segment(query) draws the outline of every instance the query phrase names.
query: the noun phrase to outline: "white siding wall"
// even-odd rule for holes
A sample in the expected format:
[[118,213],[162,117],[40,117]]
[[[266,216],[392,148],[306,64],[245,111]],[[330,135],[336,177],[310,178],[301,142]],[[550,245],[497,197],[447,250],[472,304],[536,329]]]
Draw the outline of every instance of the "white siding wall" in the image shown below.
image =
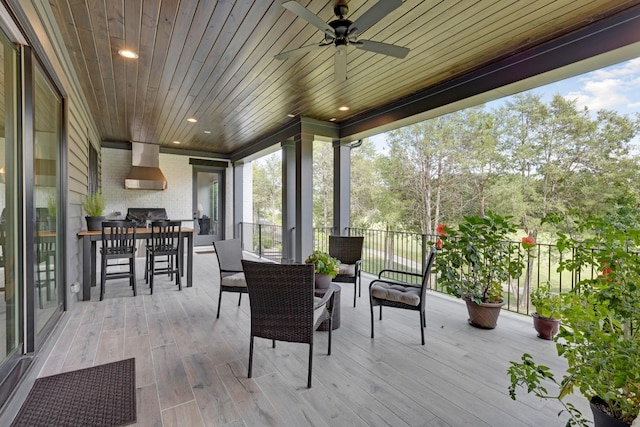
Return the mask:
[[[131,167],[131,151],[122,149],[102,148],[102,192],[106,200],[105,216],[113,218],[117,217],[124,218],[128,208],[165,208],[170,219],[191,220],[193,215],[192,178],[192,170],[188,156],[183,156],[161,153],[159,159],[160,168],[167,179],[167,190],[132,190],[124,188],[124,180]],[[188,227],[193,227],[193,222],[184,224]]]

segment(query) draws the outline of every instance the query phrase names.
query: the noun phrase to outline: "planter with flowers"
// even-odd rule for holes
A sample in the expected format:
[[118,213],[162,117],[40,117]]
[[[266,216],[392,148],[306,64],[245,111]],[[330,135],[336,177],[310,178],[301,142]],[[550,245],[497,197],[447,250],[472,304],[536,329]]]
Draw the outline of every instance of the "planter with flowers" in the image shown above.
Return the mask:
[[466,301],[469,317],[469,322],[472,326],[488,329],[495,329],[501,308],[504,304],[503,287],[508,285],[509,280],[518,278],[524,269],[528,255],[526,249],[535,245],[534,241],[520,244],[507,241],[517,231],[515,225],[510,222],[511,216],[504,217],[488,211],[485,216],[474,215],[464,217],[464,221],[455,228],[440,224],[438,228],[436,267],[439,282],[444,284],[445,291]]
[[[562,295],[561,323],[560,331],[554,338],[558,355],[566,359],[568,367],[561,380],[557,380],[548,367],[536,364],[529,354],[524,354],[519,362],[512,362],[508,371],[511,381],[509,393],[515,400],[517,388],[522,387],[539,397],[559,400],[565,408],[559,415],[569,416],[566,426],[586,426],[590,424],[573,405],[562,400],[576,389],[590,401],[596,427],[608,425],[617,426],[628,426],[639,416],[640,408],[640,257],[640,229],[621,229],[602,219],[594,219],[578,223],[576,236],[560,234],[557,244],[559,250],[568,255],[560,263],[558,270],[571,272],[577,282],[573,291]],[[550,385],[558,388],[557,394],[547,392]]]
[[332,279],[335,278],[339,271],[340,260],[330,256],[328,253],[322,251],[316,250],[309,255],[305,261],[305,263],[314,265],[315,269],[315,278],[316,288],[324,289],[329,288]]

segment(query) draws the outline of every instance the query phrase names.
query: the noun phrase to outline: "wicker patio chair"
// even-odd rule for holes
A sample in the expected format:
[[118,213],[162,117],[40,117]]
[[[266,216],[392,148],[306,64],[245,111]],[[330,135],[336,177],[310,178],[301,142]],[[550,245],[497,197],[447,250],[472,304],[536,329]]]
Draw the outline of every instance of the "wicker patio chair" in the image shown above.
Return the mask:
[[[102,242],[101,253],[101,279],[100,300],[102,301],[104,296],[106,280],[112,279],[129,278],[131,287],[133,288],[133,295],[137,296],[136,285],[135,260],[136,244],[136,224],[132,221],[103,221],[101,238]],[[128,259],[128,267],[126,271],[122,271],[119,264],[109,264],[109,260],[116,260],[119,259]],[[117,270],[113,271],[114,266]]]
[[250,353],[248,371],[248,378],[252,377],[252,369],[254,337],[271,339],[275,349],[275,341],[283,341],[309,344],[308,388],[312,387],[313,333],[325,320],[329,320],[328,355],[331,354],[333,291],[329,289],[322,298],[314,297],[314,266],[309,264],[271,264],[242,260],[250,300],[251,316]]
[[216,254],[218,262],[220,274],[220,286],[218,307],[216,318],[219,318],[221,305],[222,293],[227,292],[239,293],[238,306],[240,306],[243,293],[247,293],[247,289],[243,267],[241,262],[242,258],[242,252],[240,239],[227,239],[229,240],[214,241],[213,244]]
[[356,308],[356,286],[358,291],[358,296],[361,296],[361,262],[364,237],[360,236],[349,237],[345,236],[329,236],[329,254],[341,261],[341,263],[338,275],[332,280],[333,282],[350,283],[354,283],[354,299],[353,304]]
[[[369,290],[371,310],[371,338],[374,338],[374,306],[380,306],[380,320],[382,320],[382,306],[385,306],[419,311],[420,317],[420,328],[422,341],[422,345],[425,345],[424,330],[426,326],[426,319],[425,308],[426,304],[425,295],[428,281],[430,276],[430,272],[436,256],[436,247],[431,247],[428,255],[427,262],[422,275],[416,273],[387,269],[380,271],[377,279],[372,281],[369,286]],[[416,285],[403,281],[384,277],[393,275],[395,277],[421,277],[421,285]]]

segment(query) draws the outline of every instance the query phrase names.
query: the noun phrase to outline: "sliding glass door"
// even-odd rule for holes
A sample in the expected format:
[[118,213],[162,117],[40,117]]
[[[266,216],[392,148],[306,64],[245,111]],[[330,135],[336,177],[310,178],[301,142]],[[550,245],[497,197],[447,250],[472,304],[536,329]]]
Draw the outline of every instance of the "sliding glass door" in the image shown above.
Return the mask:
[[36,65],[34,69],[34,86],[33,90],[34,108],[34,151],[33,165],[34,175],[34,200],[36,224],[34,238],[35,261],[34,265],[35,317],[36,335],[40,334],[47,323],[62,311],[62,283],[60,283],[60,268],[59,246],[62,238],[58,232],[58,218],[60,193],[59,182],[59,155],[61,136],[61,114],[62,104],[61,99],[40,67]]
[[22,318],[23,296],[20,286],[23,282],[21,248],[22,230],[20,217],[21,193],[19,189],[20,181],[19,153],[17,125],[17,52],[12,43],[0,32],[0,213],[0,367],[6,367],[11,359],[15,359],[20,355],[23,327]]

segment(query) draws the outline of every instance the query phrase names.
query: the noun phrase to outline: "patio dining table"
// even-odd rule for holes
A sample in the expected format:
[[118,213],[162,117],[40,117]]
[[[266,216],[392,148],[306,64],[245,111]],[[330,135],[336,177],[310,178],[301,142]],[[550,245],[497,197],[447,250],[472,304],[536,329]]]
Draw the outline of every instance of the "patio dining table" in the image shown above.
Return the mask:
[[[87,301],[91,299],[91,287],[96,286],[96,274],[97,270],[96,251],[97,242],[101,241],[102,231],[81,231],[76,234],[83,242],[83,276],[82,280],[83,294],[83,300]],[[187,263],[186,267],[187,283],[186,287],[191,287],[193,283],[193,268],[194,234],[195,230],[191,228],[181,228],[182,237],[187,240]],[[151,238],[151,228],[136,228],[136,240],[145,240]],[[181,247],[181,259],[184,259],[184,243]],[[184,275],[184,268],[181,274]]]

